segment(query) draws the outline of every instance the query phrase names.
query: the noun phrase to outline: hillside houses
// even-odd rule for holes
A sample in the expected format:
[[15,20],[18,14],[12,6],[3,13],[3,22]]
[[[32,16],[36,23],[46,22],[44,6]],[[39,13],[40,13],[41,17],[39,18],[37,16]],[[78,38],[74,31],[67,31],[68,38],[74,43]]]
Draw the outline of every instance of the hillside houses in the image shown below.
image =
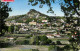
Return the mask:
[[[72,18],[59,17],[59,16],[47,16],[47,15],[43,14],[38,11],[34,10],[33,8],[32,10],[29,11],[27,14],[24,14],[24,15],[12,16],[12,19],[11,18],[7,19],[6,23],[5,23],[7,26],[10,26],[13,25],[14,27],[17,27],[19,30],[17,30],[18,32],[21,32],[24,33],[25,32],[25,35],[28,32],[33,34],[34,33],[34,34],[39,34],[40,33],[40,34],[55,34],[56,33],[56,34],[59,33],[59,34],[71,34],[72,33],[71,30],[76,28],[76,30],[80,30],[80,25],[76,26],[78,22],[78,18],[74,18],[73,20]],[[75,25],[74,25],[75,24]],[[15,30],[16,31],[16,30]]]
[[49,21],[47,20],[43,20],[41,21],[47,23]]
[[37,25],[37,22],[29,22],[29,25]]
[[[62,26],[59,25],[61,25],[61,23],[56,22],[56,23],[49,22],[49,20],[45,19],[43,19],[42,22],[38,22],[34,21],[34,20],[28,23],[19,23],[15,21],[8,22],[4,23],[8,26],[14,25],[15,26],[20,26],[18,28],[19,30],[17,31],[22,32],[26,32],[24,33],[29,32],[33,31],[37,33],[37,31],[40,33],[45,33],[49,34],[47,33],[52,34],[55,32],[57,32],[58,29],[59,31],[60,27],[61,27],[61,29],[63,29]],[[52,27],[52,23],[54,25],[55,23],[56,26],[55,28],[53,25]],[[58,26],[59,26],[58,28],[57,26]],[[44,30],[41,30],[42,29]],[[50,29],[52,30],[49,30]],[[30,30],[31,31],[29,31],[29,30]]]
[[5,24],[8,26],[15,25],[26,26],[26,23],[10,23],[6,22]]
[[[20,26],[18,27],[19,30],[17,30],[15,29],[15,32],[16,34],[34,34],[34,35],[46,35],[48,38],[63,38],[65,36],[66,37],[66,35],[69,35],[72,34],[71,30],[76,28],[76,30],[80,30],[80,26],[77,26],[75,27],[74,24],[77,24],[77,20],[72,21],[72,22],[68,23],[66,22],[66,20],[63,19],[55,19],[53,21],[50,22],[49,20],[46,19],[41,20],[41,22],[38,22],[34,20],[28,22],[27,24],[26,22],[22,22],[23,23],[15,22],[16,21],[6,22],[6,24],[8,26],[14,25],[14,28],[15,26]],[[38,18],[37,18],[38,19]],[[38,21],[39,21],[39,20]]]

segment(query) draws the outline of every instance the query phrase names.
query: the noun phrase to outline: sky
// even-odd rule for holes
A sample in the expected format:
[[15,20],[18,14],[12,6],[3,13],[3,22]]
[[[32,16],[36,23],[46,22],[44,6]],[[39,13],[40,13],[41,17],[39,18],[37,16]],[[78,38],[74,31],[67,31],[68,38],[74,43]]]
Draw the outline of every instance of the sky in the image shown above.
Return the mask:
[[29,9],[34,9],[44,14],[51,16],[55,16],[56,13],[56,16],[64,16],[64,14],[61,10],[60,6],[57,2],[52,4],[53,8],[54,14],[50,13],[47,13],[47,12],[49,8],[47,5],[44,5],[43,8],[39,8],[39,4],[35,6],[28,5],[28,0],[15,0],[14,2],[10,2],[9,7],[11,7],[12,11],[13,12],[9,12],[10,15],[8,16],[14,16],[19,15],[26,14],[31,10]]

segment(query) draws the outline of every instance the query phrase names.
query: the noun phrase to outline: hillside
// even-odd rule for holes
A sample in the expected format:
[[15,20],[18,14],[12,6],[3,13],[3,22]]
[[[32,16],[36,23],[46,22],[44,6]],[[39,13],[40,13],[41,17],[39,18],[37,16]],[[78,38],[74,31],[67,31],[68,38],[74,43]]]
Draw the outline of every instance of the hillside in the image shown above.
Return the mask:
[[23,15],[11,16],[6,19],[6,21],[13,21],[11,20],[19,21],[26,20],[28,18],[32,17],[32,18],[45,17],[49,17],[49,16],[39,12],[40,11],[37,11],[33,9],[31,9],[28,13]]

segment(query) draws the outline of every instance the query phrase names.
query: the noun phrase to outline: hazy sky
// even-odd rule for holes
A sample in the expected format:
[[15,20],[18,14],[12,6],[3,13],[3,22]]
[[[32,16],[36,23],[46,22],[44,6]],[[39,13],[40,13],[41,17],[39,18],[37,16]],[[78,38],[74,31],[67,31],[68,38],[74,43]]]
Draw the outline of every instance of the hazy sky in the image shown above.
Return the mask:
[[18,15],[27,14],[27,11],[28,13],[30,9],[34,9],[40,12],[50,16],[54,16],[56,13],[56,16],[64,16],[64,14],[61,10],[59,4],[57,3],[52,4],[54,12],[54,14],[50,13],[47,13],[47,10],[50,8],[46,5],[45,4],[43,8],[39,8],[39,4],[36,6],[34,6],[28,5],[28,0],[15,0],[15,1],[10,3],[9,6],[10,7],[12,8],[12,12],[10,12],[10,16]]

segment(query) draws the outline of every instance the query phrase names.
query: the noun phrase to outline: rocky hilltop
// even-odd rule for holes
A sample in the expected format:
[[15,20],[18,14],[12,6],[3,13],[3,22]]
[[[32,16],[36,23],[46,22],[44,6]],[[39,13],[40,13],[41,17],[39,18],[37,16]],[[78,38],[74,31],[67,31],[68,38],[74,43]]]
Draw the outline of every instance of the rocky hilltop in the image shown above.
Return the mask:
[[8,17],[8,19],[6,19],[7,21],[16,20],[14,21],[22,20],[26,19],[30,17],[34,18],[43,17],[49,17],[49,16],[39,12],[39,11],[34,10],[36,9],[32,9],[26,14],[22,15],[12,16]]

